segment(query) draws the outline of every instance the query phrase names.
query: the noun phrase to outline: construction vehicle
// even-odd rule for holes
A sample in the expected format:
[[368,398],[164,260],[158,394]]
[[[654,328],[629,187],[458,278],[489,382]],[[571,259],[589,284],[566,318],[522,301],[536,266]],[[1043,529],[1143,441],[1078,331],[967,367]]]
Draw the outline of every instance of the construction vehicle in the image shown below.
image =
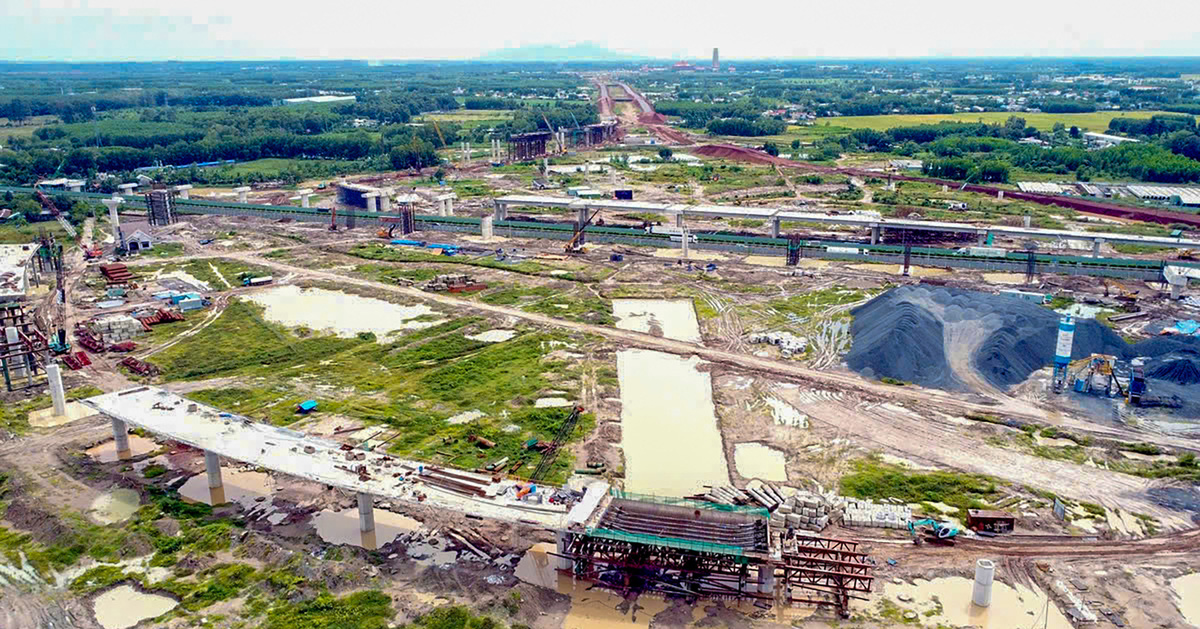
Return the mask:
[[919,545],[926,543],[945,545],[955,545],[955,539],[959,533],[959,529],[950,523],[937,521],[932,519],[923,519],[908,523],[908,529],[913,538],[914,544]]
[[444,275],[439,275],[425,284],[421,289],[430,292],[446,292],[455,293],[472,292],[487,289],[487,284],[475,281],[473,277],[463,274],[446,274]]
[[583,238],[586,228],[591,224],[601,210],[597,209],[585,222],[584,224],[578,227],[575,233],[565,246],[565,253],[572,254],[583,252]]
[[255,276],[251,273],[245,271],[238,274],[238,278],[240,279],[242,286],[260,286],[272,283],[274,278],[271,276]]

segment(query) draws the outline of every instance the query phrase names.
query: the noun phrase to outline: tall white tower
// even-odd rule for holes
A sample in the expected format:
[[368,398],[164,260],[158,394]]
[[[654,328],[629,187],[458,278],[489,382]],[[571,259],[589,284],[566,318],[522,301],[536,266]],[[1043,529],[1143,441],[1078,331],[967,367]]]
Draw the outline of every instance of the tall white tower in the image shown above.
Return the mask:
[[719,60],[718,48],[714,47],[713,49],[712,62],[712,69],[714,72],[719,70],[720,65]]

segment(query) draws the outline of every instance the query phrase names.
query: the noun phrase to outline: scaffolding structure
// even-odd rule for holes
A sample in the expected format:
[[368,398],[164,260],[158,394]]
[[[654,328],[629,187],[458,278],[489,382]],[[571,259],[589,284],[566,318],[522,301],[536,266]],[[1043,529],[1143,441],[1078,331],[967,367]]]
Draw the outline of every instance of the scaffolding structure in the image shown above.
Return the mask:
[[652,592],[689,598],[748,599],[763,604],[806,604],[833,609],[840,617],[848,617],[850,598],[864,599],[873,584],[872,563],[854,541],[804,536],[769,530],[767,518],[755,511],[703,509],[683,502],[647,501],[620,493],[589,520],[593,525],[560,532],[557,556],[562,560],[558,567],[572,576],[625,595]]
[[152,226],[160,226],[172,224],[176,221],[175,200],[175,192],[165,188],[156,188],[149,191],[145,196],[148,223]]
[[3,376],[6,390],[10,391],[35,386],[34,378],[40,371],[44,371],[46,358],[49,354],[49,346],[45,337],[20,303],[0,304],[0,372]]

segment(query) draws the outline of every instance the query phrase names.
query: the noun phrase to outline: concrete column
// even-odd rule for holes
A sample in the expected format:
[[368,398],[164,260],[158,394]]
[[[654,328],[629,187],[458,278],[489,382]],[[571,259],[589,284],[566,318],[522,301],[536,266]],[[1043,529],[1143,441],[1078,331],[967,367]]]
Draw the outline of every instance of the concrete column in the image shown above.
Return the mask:
[[873,224],[871,227],[871,244],[878,244],[881,236],[881,227],[877,224]]
[[494,235],[494,216],[484,216],[481,221],[481,236],[486,241],[490,241]]
[[182,184],[174,187],[175,192],[179,198],[185,200],[189,199],[190,190],[194,187],[190,184]]
[[681,212],[676,214],[675,219],[675,224],[676,228],[684,228],[684,214]]
[[376,532],[373,511],[373,499],[370,495],[360,492],[357,495],[357,502],[359,514],[359,524],[362,546],[369,550],[373,550],[377,548]]
[[978,233],[978,245],[983,245],[986,243],[987,231],[982,231]]
[[999,190],[997,196],[998,200],[1002,200],[1004,199],[1005,191],[1003,190]]
[[773,218],[771,225],[771,234],[773,238],[778,238],[781,233],[781,220],[778,218]]
[[685,228],[683,231],[681,238],[682,250],[682,258],[687,259],[689,255],[690,245],[690,232]]
[[1095,238],[1093,246],[1093,257],[1099,257],[1101,254],[1101,245],[1106,241],[1102,238]]
[[995,565],[993,561],[986,559],[979,559],[976,564],[975,577],[972,601],[975,605],[982,607],[986,607],[990,606],[993,580],[994,580]]
[[131,457],[131,451],[128,436],[128,428],[124,421],[115,418],[111,418],[111,423],[113,430],[115,451],[118,459],[127,459]]
[[[26,376],[28,374],[27,361],[27,357],[23,354],[9,360],[9,368],[10,376],[14,378]],[[22,347],[18,329],[15,327],[6,327],[5,334],[7,347],[20,349]]]
[[577,229],[583,229],[589,217],[589,209],[585,206],[583,207],[579,207],[577,211]]
[[60,366],[56,363],[50,363],[46,368],[50,393],[53,401],[54,415],[58,417],[66,416],[66,402]]
[[237,193],[238,197],[238,203],[244,204],[248,202],[248,193],[252,188],[245,186],[234,188],[233,192]]
[[574,561],[564,556],[568,553],[569,538],[566,531],[560,530],[556,532],[556,544],[558,557],[555,557],[556,565],[556,569],[561,570],[572,570]]
[[386,192],[382,192],[379,197],[379,207],[380,211],[385,212],[391,212],[391,201],[390,194]]
[[301,203],[301,207],[306,208],[310,208],[310,198],[313,192],[311,189],[303,189],[298,191],[300,197]]
[[775,581],[774,568],[769,565],[760,565],[758,568],[758,585],[759,593],[766,594],[771,594],[775,589]]
[[119,226],[119,215],[118,208],[124,201],[124,199],[119,197],[114,196],[113,198],[103,199],[101,202],[108,208],[109,212],[110,223],[114,230]]
[[378,193],[364,193],[363,197],[366,203],[366,210],[373,213],[378,212]]
[[133,194],[133,191],[138,187],[138,183],[124,183],[117,186],[120,191],[120,195],[128,195]]
[[1027,214],[1023,218],[1023,224],[1024,228],[1028,228],[1027,229],[1031,227],[1031,216]]
[[494,212],[493,216],[495,221],[502,221],[506,219],[506,213],[507,209],[505,204],[498,201],[494,201]]
[[215,505],[226,503],[222,477],[220,466],[219,455],[210,451],[205,451],[205,465],[210,495],[210,504]]
[[943,184],[941,188],[942,188],[942,192],[945,193],[949,191],[949,186],[944,184]]

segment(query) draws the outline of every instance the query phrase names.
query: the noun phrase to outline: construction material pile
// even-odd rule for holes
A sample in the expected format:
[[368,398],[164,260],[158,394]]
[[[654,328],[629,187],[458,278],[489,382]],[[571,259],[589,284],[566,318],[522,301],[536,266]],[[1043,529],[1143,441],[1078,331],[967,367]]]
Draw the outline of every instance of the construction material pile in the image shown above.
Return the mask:
[[126,265],[121,263],[113,263],[115,264],[100,265],[100,270],[108,284],[125,284],[131,282],[133,278],[133,274],[128,269]]
[[1195,358],[1179,358],[1174,360],[1170,360],[1157,364],[1146,372],[1147,377],[1176,383],[1182,385],[1200,383],[1200,361]]
[[124,314],[119,314],[96,318],[89,326],[94,335],[98,336],[108,346],[132,339],[144,333],[147,329],[140,320]]
[[845,504],[845,509],[843,515],[843,523],[847,526],[901,529],[907,528],[912,516],[912,509],[906,505],[890,504],[876,504],[872,500],[848,499]]
[[846,501],[842,498],[818,493],[800,492],[784,500],[773,512],[770,519],[770,527],[799,529],[817,532],[824,530],[831,520],[842,508]]
[[[854,342],[845,360],[850,368],[868,377],[888,378],[946,390],[969,390],[983,383],[1002,390],[1026,380],[1032,373],[1053,363],[1059,313],[1016,297],[925,284],[894,288],[852,311],[855,318],[851,330]],[[1074,360],[1097,353],[1109,354],[1125,360],[1138,356],[1154,358],[1179,350],[1200,349],[1200,340],[1193,337],[1154,338],[1131,346],[1110,329],[1093,319],[1077,319],[1072,354]]]

